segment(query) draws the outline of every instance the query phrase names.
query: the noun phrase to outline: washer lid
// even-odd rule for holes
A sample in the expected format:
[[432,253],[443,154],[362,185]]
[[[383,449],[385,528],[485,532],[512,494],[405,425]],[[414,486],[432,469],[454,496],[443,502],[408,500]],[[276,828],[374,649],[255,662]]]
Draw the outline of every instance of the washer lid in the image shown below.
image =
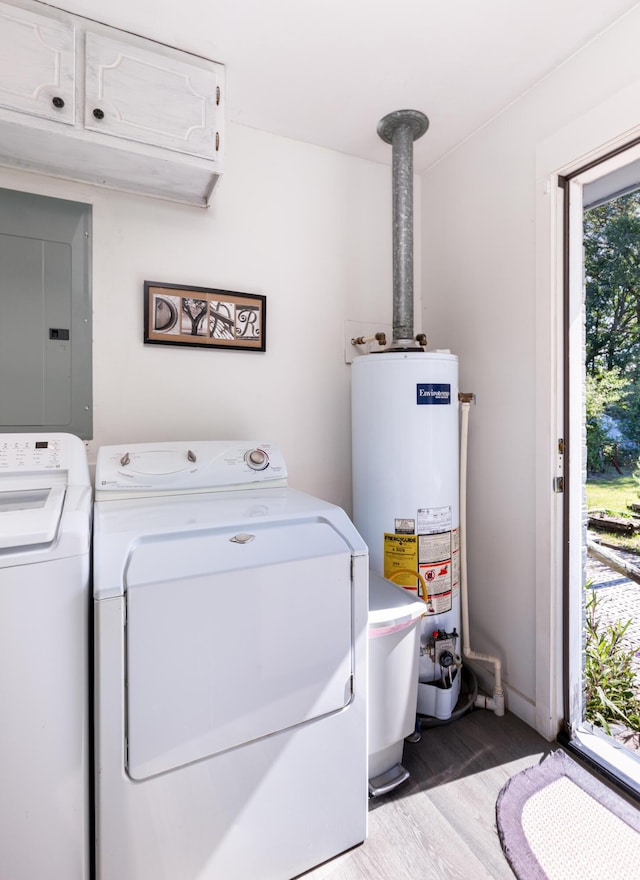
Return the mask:
[[65,496],[65,478],[60,474],[32,474],[23,476],[19,481],[12,477],[0,476],[0,549],[17,548],[52,543],[57,533]]
[[[179,542],[191,535],[229,530],[229,537],[254,534],[257,527],[276,529],[279,536],[284,535],[284,528],[297,523],[327,522],[350,549],[353,556],[367,556],[366,545],[343,510],[332,504],[290,488],[268,488],[264,486],[250,491],[214,492],[209,494],[161,495],[156,497],[116,500],[97,500],[94,511],[93,570],[94,599],[100,600],[123,594],[125,569],[129,578],[134,573],[127,568],[132,551],[143,542],[155,543],[159,548],[171,535]],[[251,541],[247,543],[230,543],[228,549],[242,547],[252,553],[263,547],[262,542]],[[159,570],[159,557],[153,557],[154,570]],[[270,553],[275,553],[276,544],[269,541]],[[258,564],[265,563],[262,556]]]

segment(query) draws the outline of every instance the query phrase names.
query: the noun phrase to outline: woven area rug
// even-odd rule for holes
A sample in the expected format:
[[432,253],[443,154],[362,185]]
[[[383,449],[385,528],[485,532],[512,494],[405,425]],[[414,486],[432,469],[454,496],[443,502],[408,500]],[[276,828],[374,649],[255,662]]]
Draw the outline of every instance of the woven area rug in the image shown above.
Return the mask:
[[518,880],[566,880],[573,877],[582,880],[602,880],[616,878],[623,880],[640,880],[640,810],[630,804],[572,760],[563,751],[555,751],[539,764],[512,777],[500,792],[496,806],[497,829],[504,853]]

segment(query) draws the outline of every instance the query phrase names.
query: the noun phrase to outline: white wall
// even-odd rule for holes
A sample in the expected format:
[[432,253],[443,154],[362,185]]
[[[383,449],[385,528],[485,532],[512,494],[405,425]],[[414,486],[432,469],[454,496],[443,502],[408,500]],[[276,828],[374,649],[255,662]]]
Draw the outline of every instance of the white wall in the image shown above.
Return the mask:
[[550,737],[557,731],[559,689],[559,579],[553,544],[560,501],[551,491],[555,462],[553,451],[561,430],[556,421],[556,295],[554,256],[556,192],[544,193],[550,172],[597,149],[640,122],[638,103],[622,100],[632,85],[640,83],[640,8],[626,17],[422,176],[422,247],[424,327],[432,347],[448,347],[460,357],[461,389],[477,393],[477,406],[471,409],[469,456],[468,541],[471,629],[473,648],[503,656],[510,708]]
[[[90,203],[93,207],[94,374],[94,439],[89,448],[92,459],[99,445],[162,439],[249,438],[280,443],[290,468],[290,484],[351,509],[350,370],[344,359],[344,321],[391,322],[391,180],[389,168],[237,126],[229,126],[225,170],[209,209],[204,210],[0,168],[0,186]],[[143,280],[261,293],[267,296],[267,353],[225,352],[143,344]]]
[[[94,436],[89,457],[103,444],[161,439],[253,437],[279,442],[288,460],[291,484],[350,509],[350,368],[344,364],[344,321],[390,323],[392,278],[390,169],[239,126],[228,126],[226,170],[208,211],[0,168],[0,186],[93,204],[94,358]],[[424,175],[421,198],[416,205],[417,274],[416,303],[425,310],[415,329],[427,332],[430,348],[449,348],[460,357],[461,388],[478,394],[471,416],[469,492],[469,571],[473,647],[503,656],[510,708],[546,734],[553,733],[558,648],[554,628],[558,588],[550,542],[556,501],[551,494],[554,392],[553,290],[540,263],[538,158],[556,138],[563,142],[562,161],[569,162],[630,127],[639,103],[618,100],[640,77],[640,12],[638,8]],[[144,279],[266,294],[268,319],[267,353],[223,352],[142,344],[142,289]]]

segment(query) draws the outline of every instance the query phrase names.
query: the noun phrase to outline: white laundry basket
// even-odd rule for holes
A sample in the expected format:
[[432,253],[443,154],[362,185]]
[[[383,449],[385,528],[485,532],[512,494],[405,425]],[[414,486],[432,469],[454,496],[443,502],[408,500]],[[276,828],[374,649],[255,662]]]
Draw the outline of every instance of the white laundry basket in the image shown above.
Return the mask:
[[408,778],[409,774],[401,763],[405,738],[415,730],[419,666],[420,621],[425,609],[424,602],[411,593],[370,571],[368,624],[369,634],[369,739],[368,764],[369,790],[371,797],[386,793]]

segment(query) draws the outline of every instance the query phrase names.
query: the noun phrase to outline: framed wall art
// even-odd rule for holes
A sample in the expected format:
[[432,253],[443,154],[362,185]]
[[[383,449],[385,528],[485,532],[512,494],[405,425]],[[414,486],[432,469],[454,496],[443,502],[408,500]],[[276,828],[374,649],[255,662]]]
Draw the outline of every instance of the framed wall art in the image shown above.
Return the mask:
[[144,342],[149,343],[264,352],[266,348],[266,296],[209,288],[144,281]]

